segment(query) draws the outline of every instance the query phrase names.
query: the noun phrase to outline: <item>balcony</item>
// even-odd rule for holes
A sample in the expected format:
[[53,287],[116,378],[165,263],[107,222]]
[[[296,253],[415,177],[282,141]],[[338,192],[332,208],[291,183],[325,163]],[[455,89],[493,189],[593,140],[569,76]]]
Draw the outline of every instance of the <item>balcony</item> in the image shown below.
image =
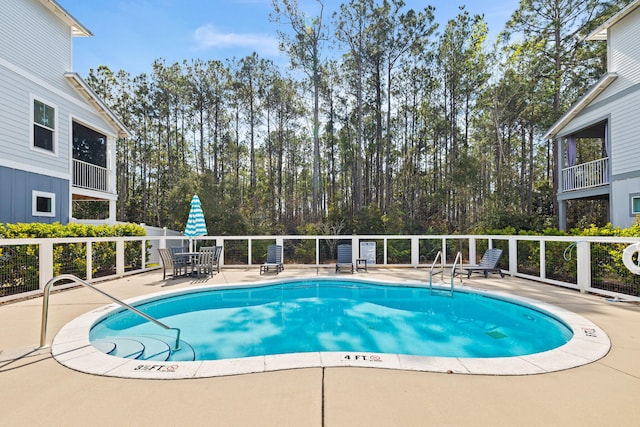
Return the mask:
[[561,190],[563,192],[588,189],[609,184],[608,168],[609,158],[603,158],[597,160],[562,169]]
[[109,171],[107,168],[99,166],[79,160],[73,159],[73,186],[80,188],[94,190],[104,192],[110,192],[110,186]]

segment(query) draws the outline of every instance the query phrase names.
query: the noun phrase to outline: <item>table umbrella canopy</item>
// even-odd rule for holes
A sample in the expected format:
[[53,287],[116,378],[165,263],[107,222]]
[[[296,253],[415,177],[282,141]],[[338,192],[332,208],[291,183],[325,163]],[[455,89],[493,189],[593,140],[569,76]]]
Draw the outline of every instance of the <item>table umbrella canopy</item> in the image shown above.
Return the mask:
[[200,198],[196,195],[194,195],[190,203],[191,206],[185,231],[184,235],[189,237],[193,237],[207,234],[207,229],[203,212],[201,206]]

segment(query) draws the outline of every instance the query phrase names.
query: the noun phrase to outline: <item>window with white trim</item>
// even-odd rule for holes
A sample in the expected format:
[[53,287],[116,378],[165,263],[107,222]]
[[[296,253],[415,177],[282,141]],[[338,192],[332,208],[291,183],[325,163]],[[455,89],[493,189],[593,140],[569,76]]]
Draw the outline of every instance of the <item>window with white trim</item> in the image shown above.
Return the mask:
[[44,192],[40,191],[32,190],[32,216],[55,217],[55,193]]
[[631,202],[632,214],[635,215],[640,214],[640,196],[635,196],[637,197],[632,197]]
[[33,147],[55,153],[56,151],[56,131],[56,108],[36,99],[33,99]]

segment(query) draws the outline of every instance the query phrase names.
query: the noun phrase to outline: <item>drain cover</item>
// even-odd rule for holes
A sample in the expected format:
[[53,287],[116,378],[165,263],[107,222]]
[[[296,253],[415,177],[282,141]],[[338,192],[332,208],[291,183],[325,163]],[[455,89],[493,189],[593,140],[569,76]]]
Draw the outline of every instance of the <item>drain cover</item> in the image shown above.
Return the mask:
[[504,334],[497,330],[493,330],[491,331],[486,332],[486,334],[495,339],[498,339],[505,338],[508,336]]

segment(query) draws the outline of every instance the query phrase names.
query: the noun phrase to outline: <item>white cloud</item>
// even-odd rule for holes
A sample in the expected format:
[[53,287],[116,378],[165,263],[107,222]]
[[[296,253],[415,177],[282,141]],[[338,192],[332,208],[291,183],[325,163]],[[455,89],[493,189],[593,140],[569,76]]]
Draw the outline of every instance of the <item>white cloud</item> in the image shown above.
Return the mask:
[[266,55],[275,55],[279,54],[278,45],[278,40],[271,36],[262,34],[242,33],[225,33],[219,32],[212,24],[207,24],[196,29],[193,34],[193,38],[197,45],[197,49],[222,48],[226,49],[243,48],[247,48]]

